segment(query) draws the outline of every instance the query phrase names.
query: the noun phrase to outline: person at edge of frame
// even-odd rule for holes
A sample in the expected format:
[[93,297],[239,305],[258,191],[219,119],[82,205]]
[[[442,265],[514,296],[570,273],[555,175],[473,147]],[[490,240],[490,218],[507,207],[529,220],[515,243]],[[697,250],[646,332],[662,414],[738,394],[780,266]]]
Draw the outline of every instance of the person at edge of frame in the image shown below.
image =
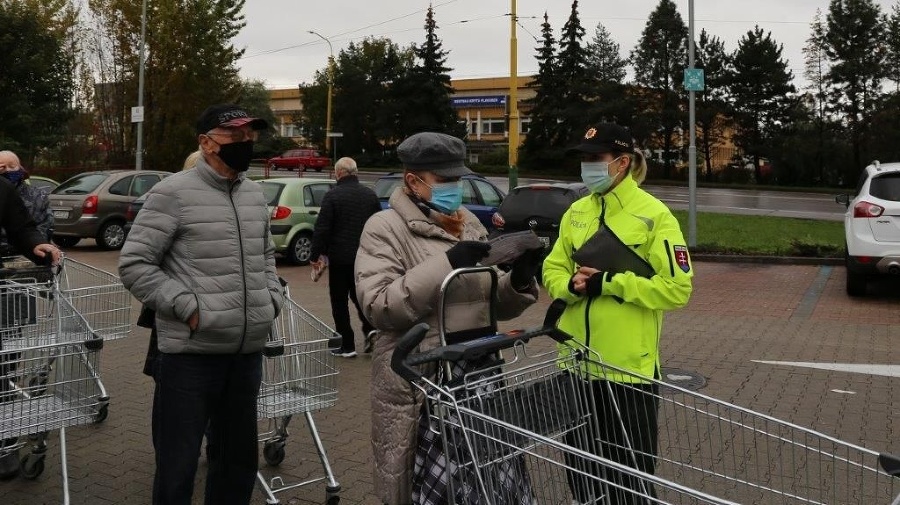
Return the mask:
[[[10,181],[0,177],[0,224],[11,246],[36,264],[46,264],[49,258],[51,264],[58,265],[62,254],[55,245],[48,243],[48,238],[39,231],[16,187]],[[3,345],[4,323],[0,320],[0,402],[15,401],[10,385],[10,379],[14,374],[19,353],[2,353]],[[18,438],[0,439],[0,480],[12,479],[19,474],[20,468]],[[0,258],[0,268],[2,268],[2,258]]]
[[[567,305],[559,321],[559,328],[599,355],[599,361],[589,362],[583,377],[583,391],[589,391],[587,402],[594,410],[586,431],[567,434],[567,443],[650,474],[654,473],[658,448],[658,386],[640,377],[659,378],[660,338],[664,312],[686,306],[692,291],[693,268],[678,221],[664,204],[639,187],[646,174],[646,161],[626,128],[613,123],[603,123],[588,129],[578,145],[569,151],[581,154],[581,177],[592,193],[573,203],[561,219],[559,238],[545,260],[543,270],[544,287],[552,298],[564,300]],[[652,484],[620,472],[594,466],[586,471],[621,487],[589,481],[573,471],[567,475],[576,503],[592,503],[604,496],[610,505],[650,503],[641,496],[655,496]],[[630,272],[607,272],[575,263],[573,256],[602,226],[608,228],[653,268],[649,278]],[[568,358],[573,347],[560,344],[560,359]],[[629,371],[621,374],[601,366],[601,362]]]
[[262,372],[262,348],[283,303],[283,291],[275,270],[274,246],[269,232],[269,213],[261,186],[244,175],[253,156],[254,141],[269,124],[231,103],[207,107],[195,125],[201,155],[193,169],[168,176],[151,189],[120,254],[119,271],[123,284],[139,301],[154,310],[159,352],[154,362],[155,387],[152,418],[152,430],[156,461],[152,498],[154,505],[190,505],[202,438],[208,429],[209,448],[204,504],[246,505],[251,501],[258,465],[257,404]]

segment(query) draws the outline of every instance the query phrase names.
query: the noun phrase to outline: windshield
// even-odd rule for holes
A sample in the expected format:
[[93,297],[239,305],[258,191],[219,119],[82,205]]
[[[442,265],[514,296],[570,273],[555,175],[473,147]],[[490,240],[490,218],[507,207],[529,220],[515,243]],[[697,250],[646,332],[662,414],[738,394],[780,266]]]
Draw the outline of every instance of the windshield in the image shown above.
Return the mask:
[[64,182],[52,191],[52,194],[70,195],[81,194],[87,194],[93,191],[104,181],[110,176],[108,174],[94,173],[89,173],[76,176]]
[[398,177],[385,177],[377,180],[374,186],[374,190],[379,199],[388,199],[396,187],[397,187],[402,183],[402,179]]
[[284,188],[283,184],[271,182],[261,182],[259,183],[262,188],[268,206],[276,206],[278,202],[280,195]]

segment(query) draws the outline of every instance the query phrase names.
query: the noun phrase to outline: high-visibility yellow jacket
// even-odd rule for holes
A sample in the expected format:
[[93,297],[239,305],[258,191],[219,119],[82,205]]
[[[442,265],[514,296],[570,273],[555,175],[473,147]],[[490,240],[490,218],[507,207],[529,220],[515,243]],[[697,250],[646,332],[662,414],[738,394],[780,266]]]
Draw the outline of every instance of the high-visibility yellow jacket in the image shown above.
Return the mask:
[[[592,194],[573,203],[561,220],[559,237],[543,265],[543,283],[551,297],[566,300],[567,306],[559,322],[559,327],[598,353],[603,362],[649,377],[655,376],[659,366],[659,342],[664,311],[682,307],[687,304],[692,290],[693,269],[679,223],[664,204],[640,188],[631,177],[627,177],[607,195]],[[602,295],[591,297],[569,291],[570,281],[578,267],[571,257],[599,228],[601,213],[608,228],[652,266],[655,273],[651,278],[640,277],[632,272],[618,273],[603,281]],[[592,378],[603,378],[619,382],[642,382],[626,374],[614,373],[589,364],[587,370]],[[560,345],[561,358],[567,357],[571,348]]]

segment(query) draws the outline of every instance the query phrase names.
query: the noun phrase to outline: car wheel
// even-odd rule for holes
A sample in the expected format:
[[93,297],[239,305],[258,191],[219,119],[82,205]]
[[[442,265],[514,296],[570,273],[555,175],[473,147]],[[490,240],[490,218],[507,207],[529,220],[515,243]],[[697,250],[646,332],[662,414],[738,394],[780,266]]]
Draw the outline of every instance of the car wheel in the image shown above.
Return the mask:
[[853,272],[847,269],[846,290],[847,294],[852,297],[862,297],[866,295],[867,285],[867,275]]
[[322,171],[322,167],[319,167],[314,170],[318,173],[321,173]]
[[63,236],[54,236],[52,240],[59,246],[63,248],[69,248],[73,247],[79,243],[81,239],[79,237]]
[[124,225],[121,221],[113,220],[103,224],[98,232],[96,239],[99,246],[105,249],[112,250],[122,249],[126,236]]
[[308,264],[310,260],[312,241],[312,235],[307,232],[299,232],[294,236],[290,242],[286,252],[287,258],[292,264],[299,265],[304,265]]

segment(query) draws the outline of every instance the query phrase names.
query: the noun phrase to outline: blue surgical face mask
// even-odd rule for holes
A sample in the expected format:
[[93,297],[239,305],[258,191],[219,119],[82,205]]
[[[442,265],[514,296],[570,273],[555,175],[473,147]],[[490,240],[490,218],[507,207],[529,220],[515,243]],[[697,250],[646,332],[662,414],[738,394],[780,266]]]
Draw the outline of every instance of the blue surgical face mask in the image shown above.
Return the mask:
[[461,181],[442,183],[437,183],[431,186],[420,178],[431,190],[431,198],[429,202],[439,211],[446,214],[450,214],[454,212],[461,206],[462,200],[462,185]]
[[609,174],[609,165],[619,159],[618,157],[608,162],[581,162],[581,173],[582,179],[585,184],[593,193],[604,194],[612,185],[616,177]]

